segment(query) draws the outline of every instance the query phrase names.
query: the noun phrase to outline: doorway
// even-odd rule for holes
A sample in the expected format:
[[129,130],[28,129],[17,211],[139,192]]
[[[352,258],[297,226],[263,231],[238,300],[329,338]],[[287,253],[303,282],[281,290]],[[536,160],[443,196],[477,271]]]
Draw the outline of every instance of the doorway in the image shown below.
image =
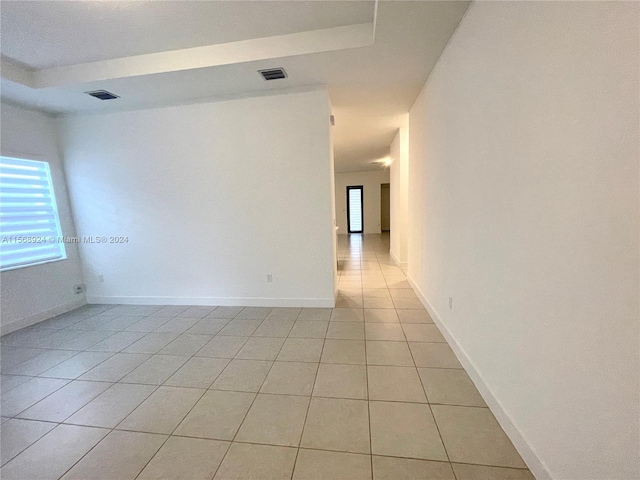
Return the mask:
[[380,221],[381,225],[381,232],[390,232],[390,183],[381,184],[381,217]]
[[363,233],[363,186],[347,186],[347,213],[348,233]]

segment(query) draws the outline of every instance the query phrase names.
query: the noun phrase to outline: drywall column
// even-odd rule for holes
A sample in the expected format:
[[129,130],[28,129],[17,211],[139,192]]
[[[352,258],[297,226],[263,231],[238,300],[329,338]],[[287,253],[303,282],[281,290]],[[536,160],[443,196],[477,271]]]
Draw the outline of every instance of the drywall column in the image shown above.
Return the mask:
[[391,161],[390,172],[391,194],[391,222],[390,245],[390,253],[395,262],[403,268],[407,267],[408,238],[409,182],[409,114],[403,116],[402,123],[390,147],[390,155]]

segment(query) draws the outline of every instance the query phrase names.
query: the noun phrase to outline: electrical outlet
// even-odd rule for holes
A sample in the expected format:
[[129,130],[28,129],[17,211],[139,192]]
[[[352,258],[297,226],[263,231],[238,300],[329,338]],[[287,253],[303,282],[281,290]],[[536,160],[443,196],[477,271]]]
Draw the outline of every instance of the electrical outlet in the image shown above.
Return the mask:
[[267,282],[273,282],[273,275],[271,274],[267,274]]
[[453,307],[453,297],[449,297],[449,309],[452,309]]
[[100,283],[104,283],[104,276],[103,274],[99,274],[98,277],[98,279]]
[[80,284],[75,286],[75,294],[82,294],[85,290],[85,286],[84,284]]

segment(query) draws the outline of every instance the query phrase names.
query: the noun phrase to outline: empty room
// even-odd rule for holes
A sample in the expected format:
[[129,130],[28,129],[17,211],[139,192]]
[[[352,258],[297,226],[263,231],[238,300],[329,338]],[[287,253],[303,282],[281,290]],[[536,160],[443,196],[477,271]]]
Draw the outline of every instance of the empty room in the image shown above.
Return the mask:
[[640,1],[145,0],[2,0],[0,10],[0,478],[20,480],[281,480],[636,480],[640,478]]

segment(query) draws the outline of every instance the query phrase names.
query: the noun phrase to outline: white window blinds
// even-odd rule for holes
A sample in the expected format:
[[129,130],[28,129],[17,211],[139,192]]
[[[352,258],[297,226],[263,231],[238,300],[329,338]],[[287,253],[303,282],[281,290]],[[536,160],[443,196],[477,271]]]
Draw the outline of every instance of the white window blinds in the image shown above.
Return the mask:
[[362,188],[351,188],[348,190],[349,196],[349,224],[350,232],[362,232],[363,228],[362,221]]
[[65,244],[61,241],[61,230],[48,162],[0,157],[0,271],[8,270],[66,258]]

